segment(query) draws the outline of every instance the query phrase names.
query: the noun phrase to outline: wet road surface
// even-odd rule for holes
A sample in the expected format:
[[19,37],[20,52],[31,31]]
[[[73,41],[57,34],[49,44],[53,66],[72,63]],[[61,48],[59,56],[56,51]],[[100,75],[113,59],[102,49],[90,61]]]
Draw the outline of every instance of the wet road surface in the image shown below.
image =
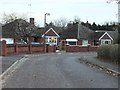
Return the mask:
[[55,54],[37,55],[30,55],[26,58],[29,58],[22,64],[21,64],[19,68],[14,71],[13,75],[10,76],[5,82],[3,86],[5,86],[2,88],[118,88],[118,78],[112,76],[105,73],[94,68],[91,68],[87,66],[84,64],[80,63],[78,59],[81,57],[96,56],[96,53],[55,53]]

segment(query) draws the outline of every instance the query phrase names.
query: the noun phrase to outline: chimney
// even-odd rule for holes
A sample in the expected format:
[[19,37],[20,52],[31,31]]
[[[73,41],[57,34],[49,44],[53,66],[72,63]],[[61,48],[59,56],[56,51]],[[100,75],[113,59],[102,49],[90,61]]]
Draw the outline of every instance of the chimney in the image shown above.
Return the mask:
[[34,18],[30,18],[30,23],[34,25]]

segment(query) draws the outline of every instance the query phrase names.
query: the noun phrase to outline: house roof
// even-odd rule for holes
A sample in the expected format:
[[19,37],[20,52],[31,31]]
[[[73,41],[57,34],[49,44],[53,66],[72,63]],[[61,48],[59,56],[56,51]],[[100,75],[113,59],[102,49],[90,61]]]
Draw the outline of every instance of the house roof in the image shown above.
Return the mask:
[[105,30],[101,31],[97,30],[94,34],[94,38],[98,40],[103,36],[101,35],[104,35],[107,31],[107,35],[108,33],[112,39],[116,39],[118,36],[118,31],[109,31]]
[[58,32],[57,34],[53,28],[51,28],[45,32],[42,36],[42,37],[47,36],[55,36],[60,37],[58,34]]
[[105,38],[113,40],[113,38],[107,33],[109,32],[105,32],[99,39],[100,40],[104,37]]
[[[71,39],[73,38],[76,39],[92,39],[92,35],[90,34],[93,34],[93,31],[86,27],[80,24],[78,24],[80,25],[77,24],[73,25],[67,28],[68,29],[60,33],[60,37],[63,39],[69,39],[67,38]],[[78,29],[78,27],[79,27],[79,28]]]
[[37,33],[38,33],[36,29],[38,28],[34,25],[30,23],[25,21],[26,20],[21,19],[17,19],[12,22],[6,24],[2,26],[2,36],[4,37],[8,37],[21,36],[26,34],[26,35],[30,33],[31,36],[35,36],[36,34]]
[[45,31],[44,27],[41,27],[36,30],[40,33],[36,33],[40,35],[38,36],[41,36],[51,28],[59,35],[59,33],[63,32],[63,29],[60,27],[52,27],[46,28],[46,29]]

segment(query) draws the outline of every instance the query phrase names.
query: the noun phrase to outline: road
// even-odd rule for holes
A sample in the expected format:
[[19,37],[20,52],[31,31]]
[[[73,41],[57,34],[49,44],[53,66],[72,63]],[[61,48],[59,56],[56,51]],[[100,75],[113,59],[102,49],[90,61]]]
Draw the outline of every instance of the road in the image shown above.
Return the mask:
[[3,88],[118,88],[118,78],[112,76],[105,73],[94,68],[90,68],[90,67],[84,64],[80,63],[78,59],[81,57],[85,56],[89,57],[90,56],[96,56],[96,53],[54,53],[56,54],[52,54],[38,55],[40,54],[34,55],[29,55],[24,63],[20,65],[20,67],[16,69],[12,75],[5,81]]
[[16,61],[22,58],[23,57],[25,56],[22,54],[19,55],[13,55],[5,56],[1,57],[0,55],[1,62],[2,66],[1,64],[2,68],[1,66],[2,70],[2,73],[8,68]]

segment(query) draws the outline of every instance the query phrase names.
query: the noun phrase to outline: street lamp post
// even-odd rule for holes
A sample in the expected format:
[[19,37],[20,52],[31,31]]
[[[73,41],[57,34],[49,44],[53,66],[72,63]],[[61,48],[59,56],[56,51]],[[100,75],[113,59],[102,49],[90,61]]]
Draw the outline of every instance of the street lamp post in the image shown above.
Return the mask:
[[46,46],[45,41],[45,37],[46,25],[46,16],[49,16],[51,14],[49,13],[45,13],[44,16],[44,53],[46,52],[46,48],[45,44]]

